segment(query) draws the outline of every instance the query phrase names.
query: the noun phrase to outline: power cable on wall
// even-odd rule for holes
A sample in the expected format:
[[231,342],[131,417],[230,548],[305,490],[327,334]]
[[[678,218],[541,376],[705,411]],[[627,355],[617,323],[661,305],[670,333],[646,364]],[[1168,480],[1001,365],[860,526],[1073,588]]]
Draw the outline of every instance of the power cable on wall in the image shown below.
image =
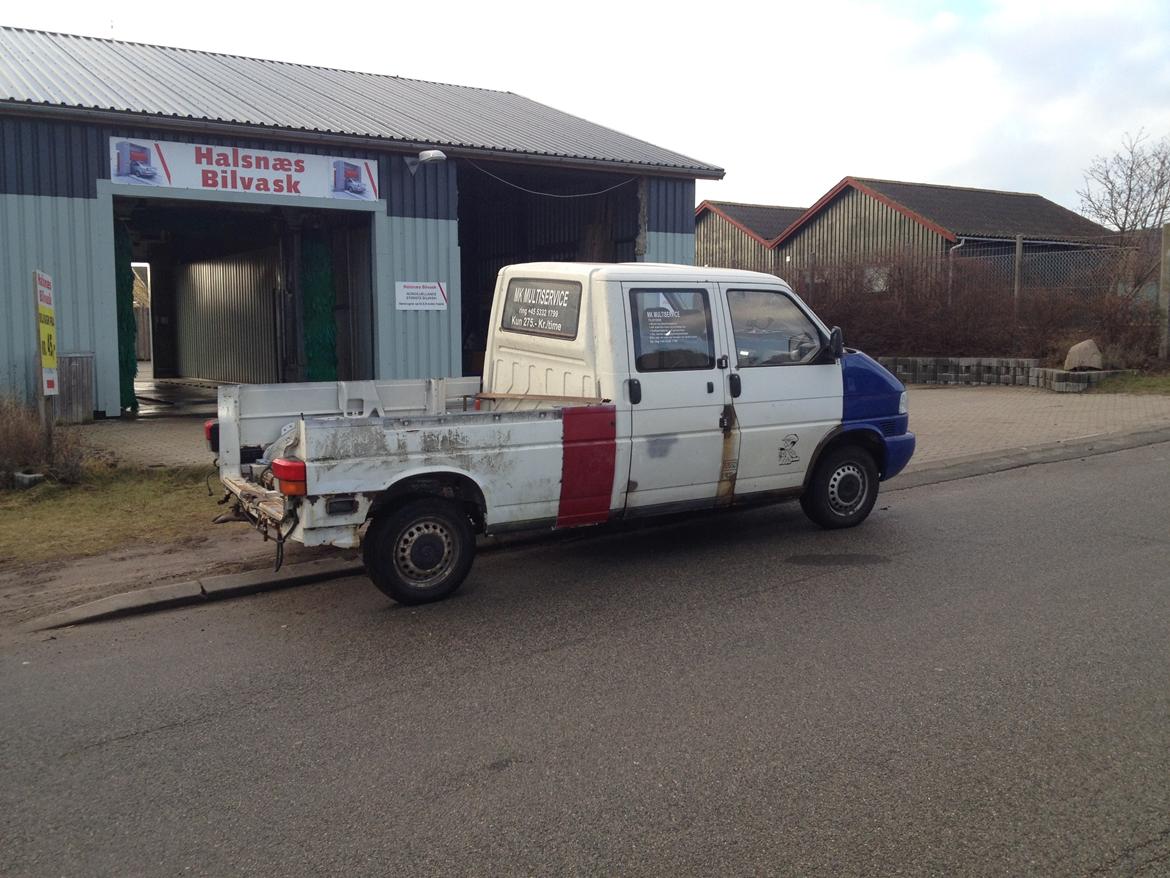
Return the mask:
[[505,185],[531,195],[554,198],[567,199],[591,197],[599,196],[631,183],[636,182],[636,178],[630,178],[604,189],[593,192],[574,194],[562,194],[536,191],[519,185],[505,179],[483,168],[471,160],[465,160],[467,164],[489,177]]

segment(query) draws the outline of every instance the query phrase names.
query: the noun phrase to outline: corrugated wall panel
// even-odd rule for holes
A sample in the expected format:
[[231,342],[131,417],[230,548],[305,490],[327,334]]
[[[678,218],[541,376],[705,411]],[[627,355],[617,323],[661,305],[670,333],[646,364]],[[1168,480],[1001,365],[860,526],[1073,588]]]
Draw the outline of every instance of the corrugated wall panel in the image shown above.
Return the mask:
[[[420,219],[378,215],[375,219],[376,301],[377,336],[375,340],[377,378],[451,377],[461,375],[461,301],[460,256],[456,221]],[[395,305],[396,282],[444,282],[449,300],[447,311],[399,311]]]
[[646,239],[646,252],[642,261],[649,262],[689,265],[694,264],[695,243],[693,235],[676,233],[648,232]]
[[61,354],[58,362],[59,394],[55,401],[57,422],[74,424],[88,422],[93,420],[95,391],[94,382],[94,357],[92,353]]
[[647,231],[676,234],[694,234],[695,228],[694,212],[695,208],[695,181],[690,180],[648,177],[642,190],[646,201]]
[[759,271],[772,272],[775,254],[721,216],[706,210],[695,222],[695,263],[701,265]]
[[373,378],[375,374],[375,336],[376,323],[374,318],[373,291],[374,280],[372,265],[372,227],[368,226],[349,230],[346,239],[350,318],[349,341],[352,347],[351,362],[354,377],[360,379]]
[[224,382],[270,383],[278,381],[278,361],[275,328],[276,322],[276,292],[280,261],[275,247],[216,260],[180,265],[176,273],[178,367],[180,375]]
[[457,219],[458,199],[456,182],[457,162],[447,161],[417,166],[415,173],[411,174],[405,160],[406,156],[382,153],[379,159],[382,180],[380,194],[387,202],[387,210],[390,215],[431,219]]
[[852,189],[847,189],[812,221],[774,251],[777,266],[791,275],[788,279],[794,283],[805,283],[807,278],[818,274],[818,266],[829,266],[902,257],[928,258],[943,253],[943,240],[941,236],[870,196]]
[[[97,363],[98,397],[93,407],[116,411],[117,387],[117,341],[113,302],[111,216],[106,223],[96,213],[94,200],[9,194],[0,196],[0,303],[4,319],[0,321],[0,391],[30,398],[35,394],[37,339],[34,325],[33,270],[41,269],[53,277],[57,303],[58,344],[62,352],[114,351],[108,364]],[[96,252],[106,246],[109,253]]]

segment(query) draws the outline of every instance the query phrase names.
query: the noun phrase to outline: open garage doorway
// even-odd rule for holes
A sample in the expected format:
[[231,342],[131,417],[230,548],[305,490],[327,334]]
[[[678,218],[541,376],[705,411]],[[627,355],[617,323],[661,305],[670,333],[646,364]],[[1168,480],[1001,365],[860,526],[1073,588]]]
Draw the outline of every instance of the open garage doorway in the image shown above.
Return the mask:
[[597,173],[559,168],[553,171],[523,165],[465,160],[459,162],[458,215],[462,289],[463,374],[481,375],[496,276],[504,265],[535,261],[627,262],[637,259],[640,221],[639,178],[627,174]]
[[[214,387],[221,383],[271,383],[296,381],[365,379],[373,377],[371,221],[369,212],[147,198],[116,197],[114,207],[119,260],[128,258],[135,282],[144,276],[149,279],[148,325],[138,327],[150,331],[149,361],[142,346],[137,347],[140,368],[139,385],[149,379],[154,385],[152,400],[167,399],[179,406],[175,387]],[[141,292],[136,290],[136,316],[141,324]]]

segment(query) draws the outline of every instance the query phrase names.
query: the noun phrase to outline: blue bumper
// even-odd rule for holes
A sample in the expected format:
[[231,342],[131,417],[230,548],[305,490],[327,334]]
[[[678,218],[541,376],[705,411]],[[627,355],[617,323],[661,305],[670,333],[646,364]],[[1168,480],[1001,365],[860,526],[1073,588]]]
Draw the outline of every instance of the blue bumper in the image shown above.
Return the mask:
[[910,460],[915,450],[916,440],[914,433],[908,432],[903,435],[884,437],[886,452],[885,466],[882,475],[882,480],[887,480],[895,476],[903,470]]

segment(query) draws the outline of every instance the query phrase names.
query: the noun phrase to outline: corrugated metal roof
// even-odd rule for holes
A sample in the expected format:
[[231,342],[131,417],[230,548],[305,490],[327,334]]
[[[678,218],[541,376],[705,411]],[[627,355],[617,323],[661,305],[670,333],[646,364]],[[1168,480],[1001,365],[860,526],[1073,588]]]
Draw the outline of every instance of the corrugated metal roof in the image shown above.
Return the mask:
[[1076,239],[1109,235],[1108,230],[1092,221],[1037,194],[848,177],[959,236],[972,236],[996,238],[1013,238],[1019,234],[1033,240],[1052,239]]
[[0,103],[122,112],[158,117],[220,122],[447,147],[689,172],[695,177],[721,178],[724,170],[510,93],[372,74],[96,38],[0,27]]
[[699,209],[707,208],[715,210],[742,227],[767,241],[776,237],[804,213],[808,208],[726,202],[720,201],[705,201]]

